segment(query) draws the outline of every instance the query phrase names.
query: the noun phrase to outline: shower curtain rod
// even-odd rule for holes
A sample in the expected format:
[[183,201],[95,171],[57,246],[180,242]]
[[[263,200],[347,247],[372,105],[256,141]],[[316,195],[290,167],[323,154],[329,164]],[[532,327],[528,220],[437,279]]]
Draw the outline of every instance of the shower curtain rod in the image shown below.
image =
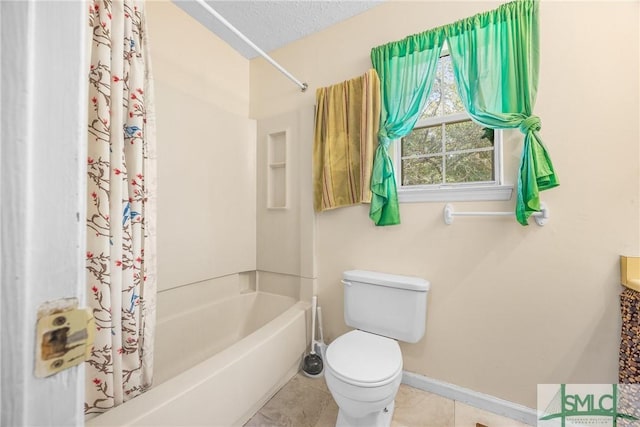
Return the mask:
[[230,23],[214,9],[205,2],[205,0],[195,0],[202,6],[221,23],[225,26],[240,38],[288,78],[301,88],[301,92],[305,92],[308,87],[307,83],[303,83],[297,79],[290,73],[261,49],[250,40]]

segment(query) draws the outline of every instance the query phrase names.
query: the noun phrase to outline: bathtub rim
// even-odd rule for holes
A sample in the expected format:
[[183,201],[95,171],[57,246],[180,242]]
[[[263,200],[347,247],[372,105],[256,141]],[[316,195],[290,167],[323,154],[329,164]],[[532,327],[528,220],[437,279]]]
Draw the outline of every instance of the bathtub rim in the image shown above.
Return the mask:
[[[157,358],[154,358],[154,384],[149,389],[160,386],[169,380],[181,374],[234,345],[274,320],[296,304],[297,299],[284,295],[257,290],[230,295],[202,304],[197,304],[185,310],[167,315],[157,321],[157,329],[154,348]],[[188,325],[197,325],[219,323],[224,326],[217,326],[213,329],[222,328],[224,333],[204,343],[200,340],[201,331],[195,342],[191,340],[187,342],[182,341],[182,329],[177,329],[170,324],[176,320],[182,324],[182,328],[186,327],[184,319]],[[197,356],[191,355],[184,360],[179,360],[184,356],[184,348],[193,350]],[[174,337],[183,348],[167,347],[172,345]],[[222,347],[218,344],[218,340],[228,341],[233,337],[229,344]],[[235,322],[233,326],[226,325],[227,315]],[[209,311],[225,313],[221,318],[219,314],[211,317]],[[264,305],[272,307],[267,314],[263,311]],[[240,311],[240,316],[235,318],[238,313],[235,309],[228,310],[231,305]],[[255,308],[263,313],[256,318]],[[164,351],[160,351],[158,346],[161,342]]]
[[[178,375],[165,381],[156,387],[152,387],[144,393],[120,405],[90,419],[85,421],[86,426],[124,426],[131,425],[151,414],[163,406],[167,405],[212,379],[227,367],[248,354],[257,345],[265,343],[273,335],[281,332],[296,321],[300,315],[305,316],[310,303],[298,300],[294,305],[262,327],[238,341],[230,347],[197,364]],[[246,416],[251,414],[244,413],[236,423]],[[272,386],[270,394],[278,390]],[[248,411],[252,411],[256,403],[253,403]]]

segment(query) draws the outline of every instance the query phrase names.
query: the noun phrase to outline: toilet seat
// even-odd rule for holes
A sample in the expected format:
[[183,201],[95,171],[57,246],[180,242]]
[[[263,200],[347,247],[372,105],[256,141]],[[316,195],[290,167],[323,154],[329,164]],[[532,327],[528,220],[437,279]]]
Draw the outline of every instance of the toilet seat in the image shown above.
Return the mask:
[[402,358],[400,347],[396,341],[390,338],[358,330],[354,330],[339,337],[330,344],[326,352],[326,364],[336,378],[348,384],[360,387],[380,387],[392,382],[402,373]]

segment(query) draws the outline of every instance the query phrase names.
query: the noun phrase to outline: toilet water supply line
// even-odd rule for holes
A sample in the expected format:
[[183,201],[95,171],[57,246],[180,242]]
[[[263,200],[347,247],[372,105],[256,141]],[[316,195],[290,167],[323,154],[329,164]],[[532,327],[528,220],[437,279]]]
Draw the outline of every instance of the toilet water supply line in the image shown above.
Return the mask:
[[207,4],[205,0],[195,0],[221,23],[230,30],[276,68],[288,78],[301,88],[301,92],[305,92],[308,87],[307,83],[304,83],[297,79],[289,72],[267,54],[237,29],[213,8]]

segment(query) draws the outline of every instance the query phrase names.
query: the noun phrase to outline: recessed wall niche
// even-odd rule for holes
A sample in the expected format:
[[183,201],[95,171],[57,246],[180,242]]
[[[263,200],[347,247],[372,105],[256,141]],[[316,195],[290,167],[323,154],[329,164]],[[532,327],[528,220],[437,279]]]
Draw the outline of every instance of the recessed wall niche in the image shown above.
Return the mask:
[[268,134],[267,139],[267,146],[268,154],[267,158],[268,164],[268,188],[267,207],[270,209],[283,209],[287,208],[287,141],[288,131],[285,130]]

